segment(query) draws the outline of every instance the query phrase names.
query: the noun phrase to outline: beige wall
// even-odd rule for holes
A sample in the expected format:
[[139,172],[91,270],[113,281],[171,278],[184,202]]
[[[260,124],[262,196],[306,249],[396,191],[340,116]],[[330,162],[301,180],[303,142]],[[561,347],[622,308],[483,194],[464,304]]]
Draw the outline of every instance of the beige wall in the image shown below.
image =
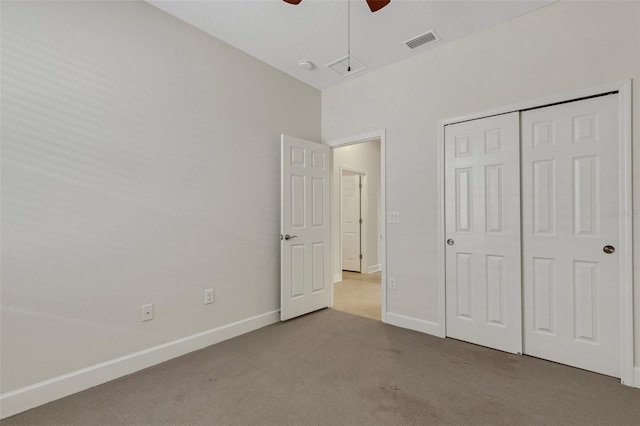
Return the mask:
[[[146,4],[132,1],[82,2],[2,2],[2,243],[1,380],[3,393],[215,328],[279,309],[280,133],[320,140],[320,92]],[[155,303],[155,320],[141,323],[141,304]],[[203,306],[204,288],[215,287],[217,303]]]
[[[388,312],[432,323],[438,323],[437,249],[438,245],[436,166],[437,125],[439,120],[625,79],[633,79],[634,135],[634,208],[640,206],[640,131],[640,2],[558,2],[462,40],[437,47],[409,59],[324,91],[322,95],[322,141],[331,141],[384,128],[386,132],[386,166],[387,210],[401,211],[401,224],[388,227],[387,259],[388,275],[397,277],[397,290],[388,293]],[[635,216],[635,300],[636,366],[640,364],[640,218]]]
[[[333,273],[334,278],[342,272],[340,224],[341,189],[340,184],[340,168],[344,167],[366,172],[367,176],[367,198],[366,202],[368,207],[367,219],[362,228],[362,232],[366,233],[366,266],[371,267],[380,264],[379,256],[380,236],[379,230],[380,202],[380,141],[371,141],[334,149],[333,154],[333,172],[332,239],[333,243],[332,250]],[[367,273],[364,269],[362,272]]]

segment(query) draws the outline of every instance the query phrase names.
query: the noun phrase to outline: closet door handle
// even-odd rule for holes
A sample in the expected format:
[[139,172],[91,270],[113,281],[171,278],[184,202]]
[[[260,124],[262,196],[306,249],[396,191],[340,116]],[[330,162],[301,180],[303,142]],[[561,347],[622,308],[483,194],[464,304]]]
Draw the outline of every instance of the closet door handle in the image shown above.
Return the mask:
[[611,254],[615,252],[615,247],[610,245],[605,245],[603,248],[603,252],[607,254]]
[[453,246],[454,244],[454,240],[452,239],[448,239],[446,243],[450,246]]

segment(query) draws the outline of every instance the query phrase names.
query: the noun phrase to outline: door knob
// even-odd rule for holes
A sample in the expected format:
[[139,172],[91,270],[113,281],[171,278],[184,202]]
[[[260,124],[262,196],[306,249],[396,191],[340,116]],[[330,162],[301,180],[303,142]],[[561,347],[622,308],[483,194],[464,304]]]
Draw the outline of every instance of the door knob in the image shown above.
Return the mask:
[[452,239],[448,239],[447,242],[447,244],[451,246],[454,245],[454,240]]
[[285,240],[289,240],[295,238],[297,238],[297,235],[295,235],[285,234],[284,238]]
[[604,253],[609,254],[611,254],[615,252],[615,247],[610,245],[607,245],[603,247],[603,249]]

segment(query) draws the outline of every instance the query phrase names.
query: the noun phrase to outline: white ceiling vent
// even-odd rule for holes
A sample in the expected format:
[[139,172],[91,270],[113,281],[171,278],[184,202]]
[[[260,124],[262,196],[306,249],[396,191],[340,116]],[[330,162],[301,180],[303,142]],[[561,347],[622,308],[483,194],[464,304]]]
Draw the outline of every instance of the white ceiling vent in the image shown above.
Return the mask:
[[427,32],[405,41],[403,42],[412,50],[435,42],[441,39],[437,35],[433,29]]
[[[326,66],[330,68],[342,76],[347,77],[361,71],[366,69],[366,66],[358,60],[352,56],[348,62],[349,56],[344,57],[326,65]],[[349,64],[351,68],[350,73],[348,69]]]

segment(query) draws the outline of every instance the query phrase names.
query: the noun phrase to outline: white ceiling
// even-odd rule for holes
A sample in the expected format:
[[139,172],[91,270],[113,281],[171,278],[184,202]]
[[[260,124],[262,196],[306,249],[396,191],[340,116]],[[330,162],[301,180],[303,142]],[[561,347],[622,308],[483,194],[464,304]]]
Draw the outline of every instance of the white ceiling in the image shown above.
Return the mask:
[[[347,0],[304,0],[298,5],[290,5],[281,0],[145,0],[155,6],[302,81],[321,90],[385,66],[495,25],[543,6],[556,0],[529,1],[511,0],[494,1],[478,0],[456,1],[396,0],[373,14],[364,0],[351,0],[351,55],[366,66],[366,70],[344,77],[325,66],[347,56]],[[403,42],[430,30],[434,30],[441,40],[411,51]],[[311,71],[299,69],[299,60],[308,60],[316,65]]]

